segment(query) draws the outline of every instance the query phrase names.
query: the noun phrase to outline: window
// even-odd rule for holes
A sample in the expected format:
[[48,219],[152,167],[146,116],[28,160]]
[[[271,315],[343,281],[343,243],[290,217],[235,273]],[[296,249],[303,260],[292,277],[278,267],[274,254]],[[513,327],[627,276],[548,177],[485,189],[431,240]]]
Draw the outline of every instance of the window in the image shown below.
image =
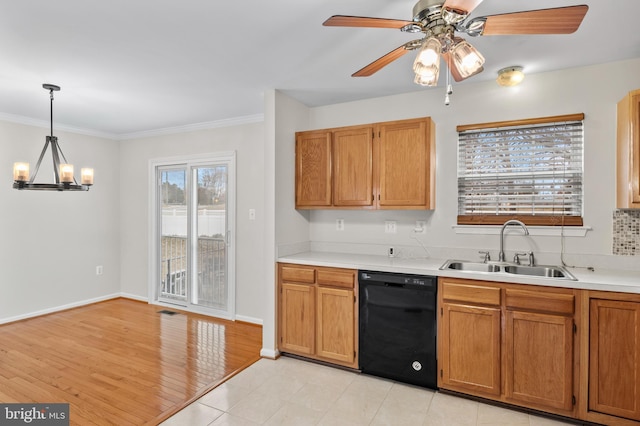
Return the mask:
[[583,191],[583,126],[584,114],[569,115],[505,122],[458,126],[458,224],[501,224],[510,219],[518,219],[529,225],[582,225]]

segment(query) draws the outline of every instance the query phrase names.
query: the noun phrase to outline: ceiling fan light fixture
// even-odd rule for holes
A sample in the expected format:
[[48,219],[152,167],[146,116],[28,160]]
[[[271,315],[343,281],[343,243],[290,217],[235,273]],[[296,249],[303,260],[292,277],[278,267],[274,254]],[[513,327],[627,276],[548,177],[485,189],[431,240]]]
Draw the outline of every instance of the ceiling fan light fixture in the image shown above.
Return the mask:
[[424,86],[433,87],[437,85],[438,77],[438,75],[426,75],[415,73],[414,83]]
[[426,86],[436,86],[439,76],[440,58],[442,51],[442,43],[437,37],[428,37],[423,43],[417,55],[413,65],[413,69],[416,75],[414,81],[415,83]]
[[481,53],[465,40],[462,40],[452,47],[451,52],[453,63],[462,78],[466,78],[473,75],[481,69],[485,61],[485,60]]
[[496,80],[500,86],[508,87],[517,85],[523,81],[525,76],[523,71],[523,67],[519,66],[510,66],[502,69],[498,71],[498,76]]

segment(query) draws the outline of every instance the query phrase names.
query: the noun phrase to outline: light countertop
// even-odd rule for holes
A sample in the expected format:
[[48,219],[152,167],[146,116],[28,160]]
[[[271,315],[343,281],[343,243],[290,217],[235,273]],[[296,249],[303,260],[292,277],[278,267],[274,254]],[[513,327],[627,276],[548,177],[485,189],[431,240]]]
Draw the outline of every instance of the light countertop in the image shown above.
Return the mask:
[[444,270],[438,269],[448,260],[435,258],[405,258],[344,253],[320,252],[304,252],[278,258],[278,262],[309,265],[389,272],[485,280],[509,283],[528,284],[556,287],[632,293],[640,293],[640,272],[634,271],[621,271],[598,268],[593,271],[583,268],[566,268],[578,281],[562,279],[527,276],[503,273]]

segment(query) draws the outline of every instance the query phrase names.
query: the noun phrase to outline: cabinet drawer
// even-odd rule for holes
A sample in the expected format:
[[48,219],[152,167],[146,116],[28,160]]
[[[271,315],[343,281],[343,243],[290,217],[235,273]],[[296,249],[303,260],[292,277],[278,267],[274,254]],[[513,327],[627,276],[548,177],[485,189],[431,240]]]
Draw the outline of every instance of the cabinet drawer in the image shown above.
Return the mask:
[[460,284],[448,282],[444,282],[442,286],[443,299],[454,301],[476,303],[486,305],[491,305],[498,306],[501,302],[500,288],[496,287],[487,287],[468,284]]
[[311,267],[288,265],[283,265],[280,270],[281,276],[281,280],[290,282],[307,283],[311,284],[315,283],[315,268]]
[[355,285],[356,270],[347,270],[318,268],[317,273],[317,283],[320,285],[348,288],[352,289]]
[[542,293],[538,291],[534,291],[506,289],[506,308],[510,310],[523,310],[539,312],[553,313],[565,315],[574,315],[575,298],[573,294]]

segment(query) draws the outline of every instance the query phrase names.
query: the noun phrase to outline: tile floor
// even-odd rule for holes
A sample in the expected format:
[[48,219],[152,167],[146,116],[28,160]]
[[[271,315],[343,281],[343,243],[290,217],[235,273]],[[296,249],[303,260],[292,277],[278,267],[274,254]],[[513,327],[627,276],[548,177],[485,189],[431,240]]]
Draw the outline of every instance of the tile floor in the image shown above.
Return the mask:
[[568,424],[524,413],[518,412],[380,378],[320,365],[287,357],[282,357],[277,360],[262,359],[162,423],[163,426],[272,425],[403,425],[447,426],[486,425],[533,426],[559,426]]

